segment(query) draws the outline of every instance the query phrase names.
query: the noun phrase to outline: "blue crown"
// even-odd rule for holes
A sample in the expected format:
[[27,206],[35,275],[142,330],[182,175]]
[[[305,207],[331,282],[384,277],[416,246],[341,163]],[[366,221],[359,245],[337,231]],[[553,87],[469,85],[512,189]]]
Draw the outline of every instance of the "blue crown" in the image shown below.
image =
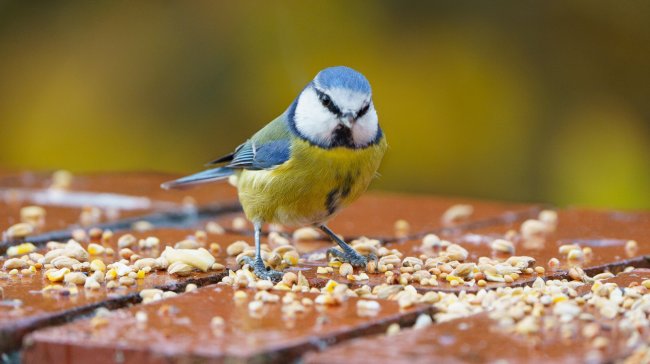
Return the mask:
[[315,79],[316,86],[326,89],[341,88],[348,89],[353,91],[371,94],[371,88],[369,83],[365,76],[349,67],[341,66],[327,68],[319,72]]

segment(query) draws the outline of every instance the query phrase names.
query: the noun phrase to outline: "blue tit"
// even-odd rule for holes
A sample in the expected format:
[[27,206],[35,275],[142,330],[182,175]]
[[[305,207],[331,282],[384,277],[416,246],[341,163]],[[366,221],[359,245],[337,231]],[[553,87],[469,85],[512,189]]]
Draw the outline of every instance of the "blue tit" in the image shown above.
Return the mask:
[[256,258],[248,261],[258,278],[280,280],[283,274],[266,267],[261,257],[260,235],[263,223],[275,223],[291,226],[311,225],[320,229],[341,247],[327,252],[357,267],[365,267],[370,258],[359,254],[327,227],[327,222],[343,208],[360,197],[375,176],[387,147],[386,139],[379,125],[369,82],[362,74],[348,67],[339,66],[324,69],[307,85],[284,113],[260,130],[229,154],[215,160],[209,164],[221,166],[162,184],[166,189],[221,180],[235,175],[239,199],[246,217],[253,223],[255,232]]

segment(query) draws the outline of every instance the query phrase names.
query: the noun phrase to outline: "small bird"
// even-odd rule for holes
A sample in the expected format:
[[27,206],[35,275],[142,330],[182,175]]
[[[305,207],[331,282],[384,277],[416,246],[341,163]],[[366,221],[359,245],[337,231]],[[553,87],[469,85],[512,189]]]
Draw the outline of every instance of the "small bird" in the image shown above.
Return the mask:
[[165,190],[220,180],[235,175],[240,203],[246,216],[254,225],[256,253],[254,262],[250,257],[244,262],[251,266],[258,277],[278,282],[283,274],[267,267],[261,257],[261,231],[264,223],[274,223],[291,226],[316,226],[337,243],[342,250],[330,248],[327,254],[358,267],[365,267],[369,259],[377,258],[360,255],[329,228],[326,223],[342,209],[361,196],[375,176],[387,147],[386,139],[379,125],[369,82],[362,74],[348,67],[338,66],[324,69],[306,86],[285,112],[256,133],[232,152],[207,164],[220,166],[162,184]]

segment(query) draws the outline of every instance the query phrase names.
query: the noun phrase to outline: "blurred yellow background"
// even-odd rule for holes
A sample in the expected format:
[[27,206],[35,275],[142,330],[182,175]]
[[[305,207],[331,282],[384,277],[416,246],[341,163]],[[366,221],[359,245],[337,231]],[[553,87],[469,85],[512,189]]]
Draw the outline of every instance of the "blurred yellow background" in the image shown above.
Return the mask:
[[69,169],[76,172],[118,170],[156,170],[192,173],[213,158],[226,153],[284,110],[303,87],[322,67],[345,64],[363,72],[372,83],[376,107],[391,147],[373,189],[471,196],[517,201],[542,201],[565,205],[583,205],[624,208],[650,208],[650,1],[549,1],[431,2],[383,1],[273,2],[269,1],[111,2],[50,2],[0,1],[0,169]]

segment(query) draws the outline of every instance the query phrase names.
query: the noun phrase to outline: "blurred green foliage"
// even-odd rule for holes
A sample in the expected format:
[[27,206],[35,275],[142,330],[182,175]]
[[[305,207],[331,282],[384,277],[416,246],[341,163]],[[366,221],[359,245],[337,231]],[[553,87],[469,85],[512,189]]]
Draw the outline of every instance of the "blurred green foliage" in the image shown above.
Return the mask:
[[283,111],[303,87],[323,67],[342,64],[361,70],[373,84],[375,102],[391,147],[374,188],[514,200],[629,208],[650,208],[650,51],[650,1],[531,1],[447,2],[375,1],[281,2],[257,1],[125,2],[50,2],[0,1],[0,169],[68,169],[75,171],[132,170],[195,171],[212,158],[224,154]]

